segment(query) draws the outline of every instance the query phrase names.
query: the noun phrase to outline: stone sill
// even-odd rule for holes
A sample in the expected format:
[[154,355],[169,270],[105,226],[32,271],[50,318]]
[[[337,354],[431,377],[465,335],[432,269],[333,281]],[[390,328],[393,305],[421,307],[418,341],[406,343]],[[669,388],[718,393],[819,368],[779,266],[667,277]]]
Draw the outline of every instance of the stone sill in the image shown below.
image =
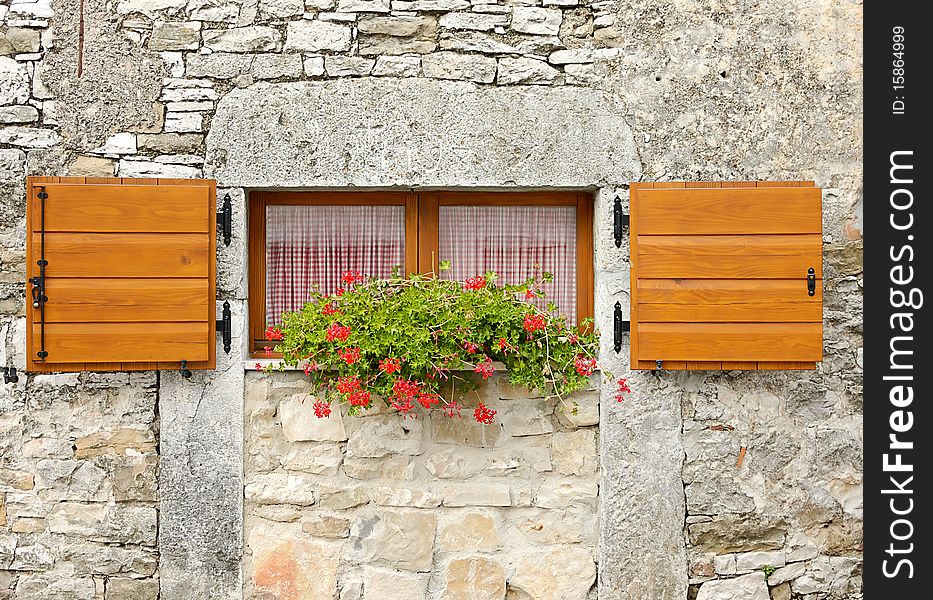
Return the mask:
[[[256,364],[260,364],[264,368],[271,365],[277,365],[282,361],[279,359],[275,359],[264,358],[260,359],[252,359],[244,360],[243,365],[245,371],[256,371]],[[506,372],[505,364],[493,361],[492,365],[496,372]],[[285,371],[302,371],[303,368],[296,366],[291,366],[285,365]],[[461,371],[471,371],[468,369],[464,369]]]

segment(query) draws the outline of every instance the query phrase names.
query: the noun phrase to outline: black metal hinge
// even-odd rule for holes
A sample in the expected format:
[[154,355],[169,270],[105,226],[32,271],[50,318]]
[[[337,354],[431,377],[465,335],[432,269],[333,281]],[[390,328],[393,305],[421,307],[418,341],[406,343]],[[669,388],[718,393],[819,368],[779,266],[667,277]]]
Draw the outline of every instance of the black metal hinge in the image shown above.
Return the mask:
[[17,383],[19,380],[16,368],[15,366],[8,366],[3,368],[3,379],[5,384],[13,383]]
[[622,336],[624,332],[630,332],[630,321],[626,320],[623,320],[621,303],[617,301],[614,308],[614,349],[616,353],[620,353],[622,346]]
[[229,302],[225,301],[223,305],[222,318],[216,321],[216,325],[217,331],[221,333],[222,337],[224,352],[228,354],[230,353],[232,345],[232,316]]
[[814,268],[810,267],[808,270],[807,278],[808,294],[812,298],[815,294],[815,289],[816,285],[815,272]]
[[630,216],[627,214],[623,214],[621,199],[619,196],[615,196],[613,211],[614,223],[614,232],[615,244],[617,248],[621,246],[623,238],[623,231],[629,228],[630,222]]
[[223,236],[223,241],[225,246],[229,246],[232,238],[232,205],[230,195],[226,194],[224,197],[221,209],[216,216],[217,224],[220,229]]

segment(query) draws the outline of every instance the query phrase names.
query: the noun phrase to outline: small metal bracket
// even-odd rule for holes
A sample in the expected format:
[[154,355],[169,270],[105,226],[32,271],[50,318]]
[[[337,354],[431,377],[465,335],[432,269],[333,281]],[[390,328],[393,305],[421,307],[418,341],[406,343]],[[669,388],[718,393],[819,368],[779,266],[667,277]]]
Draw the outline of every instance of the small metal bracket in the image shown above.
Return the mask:
[[812,298],[815,294],[816,281],[815,278],[815,271],[812,267],[808,269],[807,279],[808,295]]
[[188,360],[181,360],[180,373],[183,378],[189,379],[192,377],[192,373],[188,366]]
[[661,360],[656,360],[656,371],[661,371],[663,367],[662,368],[663,361]]
[[622,246],[623,230],[629,228],[630,222],[630,218],[628,214],[623,214],[621,199],[618,195],[615,197],[613,210],[614,232],[615,244],[617,248]]
[[3,379],[5,384],[13,383],[17,383],[19,380],[16,368],[15,366],[9,366],[3,368]]
[[230,353],[232,345],[232,316],[229,302],[225,301],[223,305],[222,318],[216,321],[216,325],[217,331],[221,333],[222,337],[224,352],[228,354]]
[[221,211],[217,213],[216,217],[218,226],[222,232],[224,245],[229,247],[232,237],[232,205],[230,195],[226,194],[223,199]]
[[616,353],[620,353],[622,346],[622,333],[630,331],[630,321],[626,320],[623,320],[621,303],[617,301],[614,308],[614,349]]

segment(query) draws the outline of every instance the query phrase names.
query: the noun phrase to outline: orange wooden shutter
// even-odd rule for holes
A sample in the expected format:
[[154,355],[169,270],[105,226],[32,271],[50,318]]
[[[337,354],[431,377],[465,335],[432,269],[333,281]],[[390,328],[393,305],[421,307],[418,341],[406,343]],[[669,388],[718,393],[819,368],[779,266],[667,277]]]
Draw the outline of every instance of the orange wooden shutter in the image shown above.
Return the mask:
[[[821,190],[811,182],[636,183],[631,185],[630,204],[631,297],[631,368],[655,369],[659,360],[664,370],[763,369],[812,369],[822,356],[822,232]],[[808,270],[813,269],[813,296],[809,293]]]
[[[183,359],[191,369],[215,369],[215,181],[206,180],[30,177],[28,181],[27,222],[27,359],[27,371],[125,371],[179,368]],[[46,303],[35,309],[33,296],[39,292],[33,278],[39,277],[44,246]]]

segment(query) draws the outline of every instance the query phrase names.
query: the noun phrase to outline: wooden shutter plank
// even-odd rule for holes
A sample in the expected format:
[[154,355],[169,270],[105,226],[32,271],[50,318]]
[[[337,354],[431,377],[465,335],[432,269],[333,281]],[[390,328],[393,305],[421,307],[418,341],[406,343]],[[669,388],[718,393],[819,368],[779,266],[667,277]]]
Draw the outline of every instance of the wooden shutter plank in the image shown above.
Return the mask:
[[722,361],[722,370],[757,370],[759,364],[755,361]]
[[822,323],[639,323],[640,335],[639,359],[643,360],[758,361],[819,361],[822,357]]
[[[45,233],[46,253],[50,261],[46,271],[47,277],[209,277],[209,235],[182,233],[176,234],[112,233]],[[40,246],[39,234],[34,234],[33,245]]]
[[[734,279],[639,279],[637,285],[642,304],[658,303],[679,304],[718,304],[723,305],[754,302],[773,303],[791,300],[809,304],[821,304],[823,287],[822,280],[817,279],[815,283],[815,297],[807,296],[806,282],[799,279],[754,280]],[[805,321],[810,319],[799,319]]]
[[[94,184],[90,185],[55,184],[47,186],[47,191],[45,228],[47,232],[178,232],[207,233],[209,228],[209,209],[207,201],[208,188],[203,186],[181,185],[135,185],[131,194],[121,185]],[[38,231],[40,226],[39,212],[41,206],[35,202],[31,209],[36,213],[32,220],[33,231]]]
[[[133,323],[46,323],[46,349],[49,353],[46,363],[53,364],[78,362],[85,363],[145,362],[174,360],[207,361],[210,355],[204,341],[208,333],[208,323],[137,322]],[[33,324],[33,334],[38,340],[39,324]]]
[[639,194],[639,235],[780,234],[822,233],[820,188],[795,187],[763,188],[738,189],[642,189]]
[[694,371],[713,370],[722,370],[722,361],[686,361],[686,370]]
[[702,255],[722,256],[727,255],[756,257],[761,256],[783,256],[805,254],[819,254],[822,249],[822,237],[818,234],[777,234],[769,235],[639,235],[639,255],[679,255],[683,256]]
[[822,261],[820,253],[781,256],[683,255],[639,255],[639,277],[644,279],[659,278],[675,279],[702,278],[797,279],[801,282],[802,288],[806,294],[806,279],[809,268],[814,268],[817,279],[822,277],[821,265]]
[[781,362],[758,362],[758,370],[815,370],[816,366],[815,362],[790,362],[785,361]]
[[775,303],[692,304],[640,304],[638,311],[638,322],[810,322],[820,322],[822,315],[821,305],[815,303]]
[[84,278],[48,278],[47,285],[49,300],[45,308],[46,322],[109,322],[160,321],[206,321],[209,283],[207,279],[141,279],[119,278],[100,279]]

